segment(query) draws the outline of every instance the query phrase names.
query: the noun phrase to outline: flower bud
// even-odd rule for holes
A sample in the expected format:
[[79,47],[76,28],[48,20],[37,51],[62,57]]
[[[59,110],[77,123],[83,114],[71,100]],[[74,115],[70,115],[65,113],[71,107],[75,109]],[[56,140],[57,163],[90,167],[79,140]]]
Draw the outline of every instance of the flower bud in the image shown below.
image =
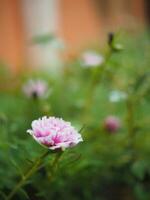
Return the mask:
[[114,133],[118,131],[121,125],[119,118],[118,118],[114,116],[108,116],[104,121],[104,128],[107,132]]
[[115,33],[111,32],[109,33],[108,34],[108,42],[109,46],[113,46],[112,45],[114,38],[114,34]]

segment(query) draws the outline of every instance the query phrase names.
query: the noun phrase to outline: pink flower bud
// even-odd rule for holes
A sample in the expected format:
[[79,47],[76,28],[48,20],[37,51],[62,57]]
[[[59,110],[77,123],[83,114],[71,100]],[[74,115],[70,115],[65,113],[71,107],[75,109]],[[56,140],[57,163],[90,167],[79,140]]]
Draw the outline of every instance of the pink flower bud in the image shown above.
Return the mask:
[[26,131],[29,133],[30,133],[35,140],[42,145],[52,150],[58,149],[62,149],[63,150],[70,147],[77,145],[79,142],[83,141],[81,134],[77,132],[77,130],[72,126],[70,122],[67,122],[60,118],[51,117],[47,117],[45,116],[41,118],[32,122],[32,129]]
[[106,130],[111,133],[113,133],[117,132],[121,125],[119,118],[118,118],[114,116],[108,116],[104,121],[104,126],[105,130]]

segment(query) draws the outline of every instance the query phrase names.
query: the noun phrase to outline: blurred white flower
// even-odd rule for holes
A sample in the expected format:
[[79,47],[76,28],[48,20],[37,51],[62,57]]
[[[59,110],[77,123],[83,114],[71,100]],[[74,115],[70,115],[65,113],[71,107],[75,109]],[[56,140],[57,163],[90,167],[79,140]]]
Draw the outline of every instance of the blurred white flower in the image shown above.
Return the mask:
[[101,55],[91,51],[88,51],[84,53],[83,52],[81,60],[82,64],[81,62],[82,66],[89,68],[88,67],[90,68],[91,67],[96,67],[100,65],[104,62],[104,57]]
[[118,102],[127,98],[127,94],[124,92],[117,90],[113,90],[115,91],[111,91],[109,96],[109,100],[112,102]]
[[47,98],[50,92],[50,90],[48,88],[47,82],[46,82],[43,80],[31,80],[33,79],[29,80],[24,84],[23,89],[24,94],[29,98]]

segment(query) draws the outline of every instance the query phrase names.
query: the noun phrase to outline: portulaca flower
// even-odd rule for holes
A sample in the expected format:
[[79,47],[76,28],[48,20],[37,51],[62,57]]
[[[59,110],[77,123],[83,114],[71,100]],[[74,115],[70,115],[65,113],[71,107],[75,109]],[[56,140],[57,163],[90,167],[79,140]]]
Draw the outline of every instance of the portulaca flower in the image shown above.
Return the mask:
[[114,133],[118,131],[121,126],[121,124],[119,118],[118,118],[114,116],[108,116],[104,121],[104,126],[105,130],[106,130],[111,133]]
[[29,98],[44,98],[48,97],[50,91],[49,91],[47,83],[43,80],[31,80],[33,79],[30,80],[26,83],[24,84],[23,89],[24,94]]
[[83,67],[87,67],[88,68],[92,67],[96,67],[100,65],[104,62],[104,58],[103,56],[91,51],[86,51],[88,52],[83,53],[81,60],[82,60],[81,63]]
[[115,91],[111,91],[109,96],[109,100],[112,102],[118,102],[127,98],[127,94],[124,92],[117,90],[113,90]]
[[43,117],[33,121],[31,127],[32,125],[32,129],[26,131],[29,133],[30,133],[35,140],[42,145],[52,150],[58,149],[62,149],[63,150],[67,148],[72,147],[76,145],[80,142],[83,141],[81,134],[77,132],[77,130],[72,126],[70,122],[67,122],[60,118],[51,117],[47,117],[45,116]]

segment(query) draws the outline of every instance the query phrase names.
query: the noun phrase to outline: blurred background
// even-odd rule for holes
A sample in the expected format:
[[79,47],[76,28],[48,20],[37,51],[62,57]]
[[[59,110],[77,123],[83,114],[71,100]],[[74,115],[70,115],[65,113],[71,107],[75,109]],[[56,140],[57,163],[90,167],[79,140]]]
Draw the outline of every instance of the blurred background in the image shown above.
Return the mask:
[[[125,29],[131,32],[139,30],[150,24],[149,0],[75,0],[77,1],[69,0],[0,0],[0,55],[1,62],[6,63],[13,71],[19,69],[23,66],[32,66],[41,67],[61,64],[60,51],[60,46],[63,50],[63,55],[73,56],[88,45],[97,44],[101,46],[104,42],[107,33],[111,31],[117,31],[121,29]],[[53,35],[57,36],[57,41],[54,41],[53,44],[39,45],[34,45],[31,41],[33,38],[42,35],[46,37],[42,39],[48,40],[50,34],[53,38]]]
[[[12,200],[53,200],[57,199],[67,200],[150,200],[150,119],[149,115],[150,107],[150,52],[150,36],[149,32],[150,18],[150,0],[0,0],[0,200],[7,200],[6,196],[11,192],[20,179],[27,181],[22,189],[17,190]],[[37,173],[29,181],[24,179],[24,175],[34,162],[46,149],[31,138],[27,131],[31,126],[32,121],[45,115],[59,117],[71,122],[82,135],[84,141],[76,147],[66,150],[58,165],[54,178],[51,180],[53,158],[55,154],[47,158]]]

